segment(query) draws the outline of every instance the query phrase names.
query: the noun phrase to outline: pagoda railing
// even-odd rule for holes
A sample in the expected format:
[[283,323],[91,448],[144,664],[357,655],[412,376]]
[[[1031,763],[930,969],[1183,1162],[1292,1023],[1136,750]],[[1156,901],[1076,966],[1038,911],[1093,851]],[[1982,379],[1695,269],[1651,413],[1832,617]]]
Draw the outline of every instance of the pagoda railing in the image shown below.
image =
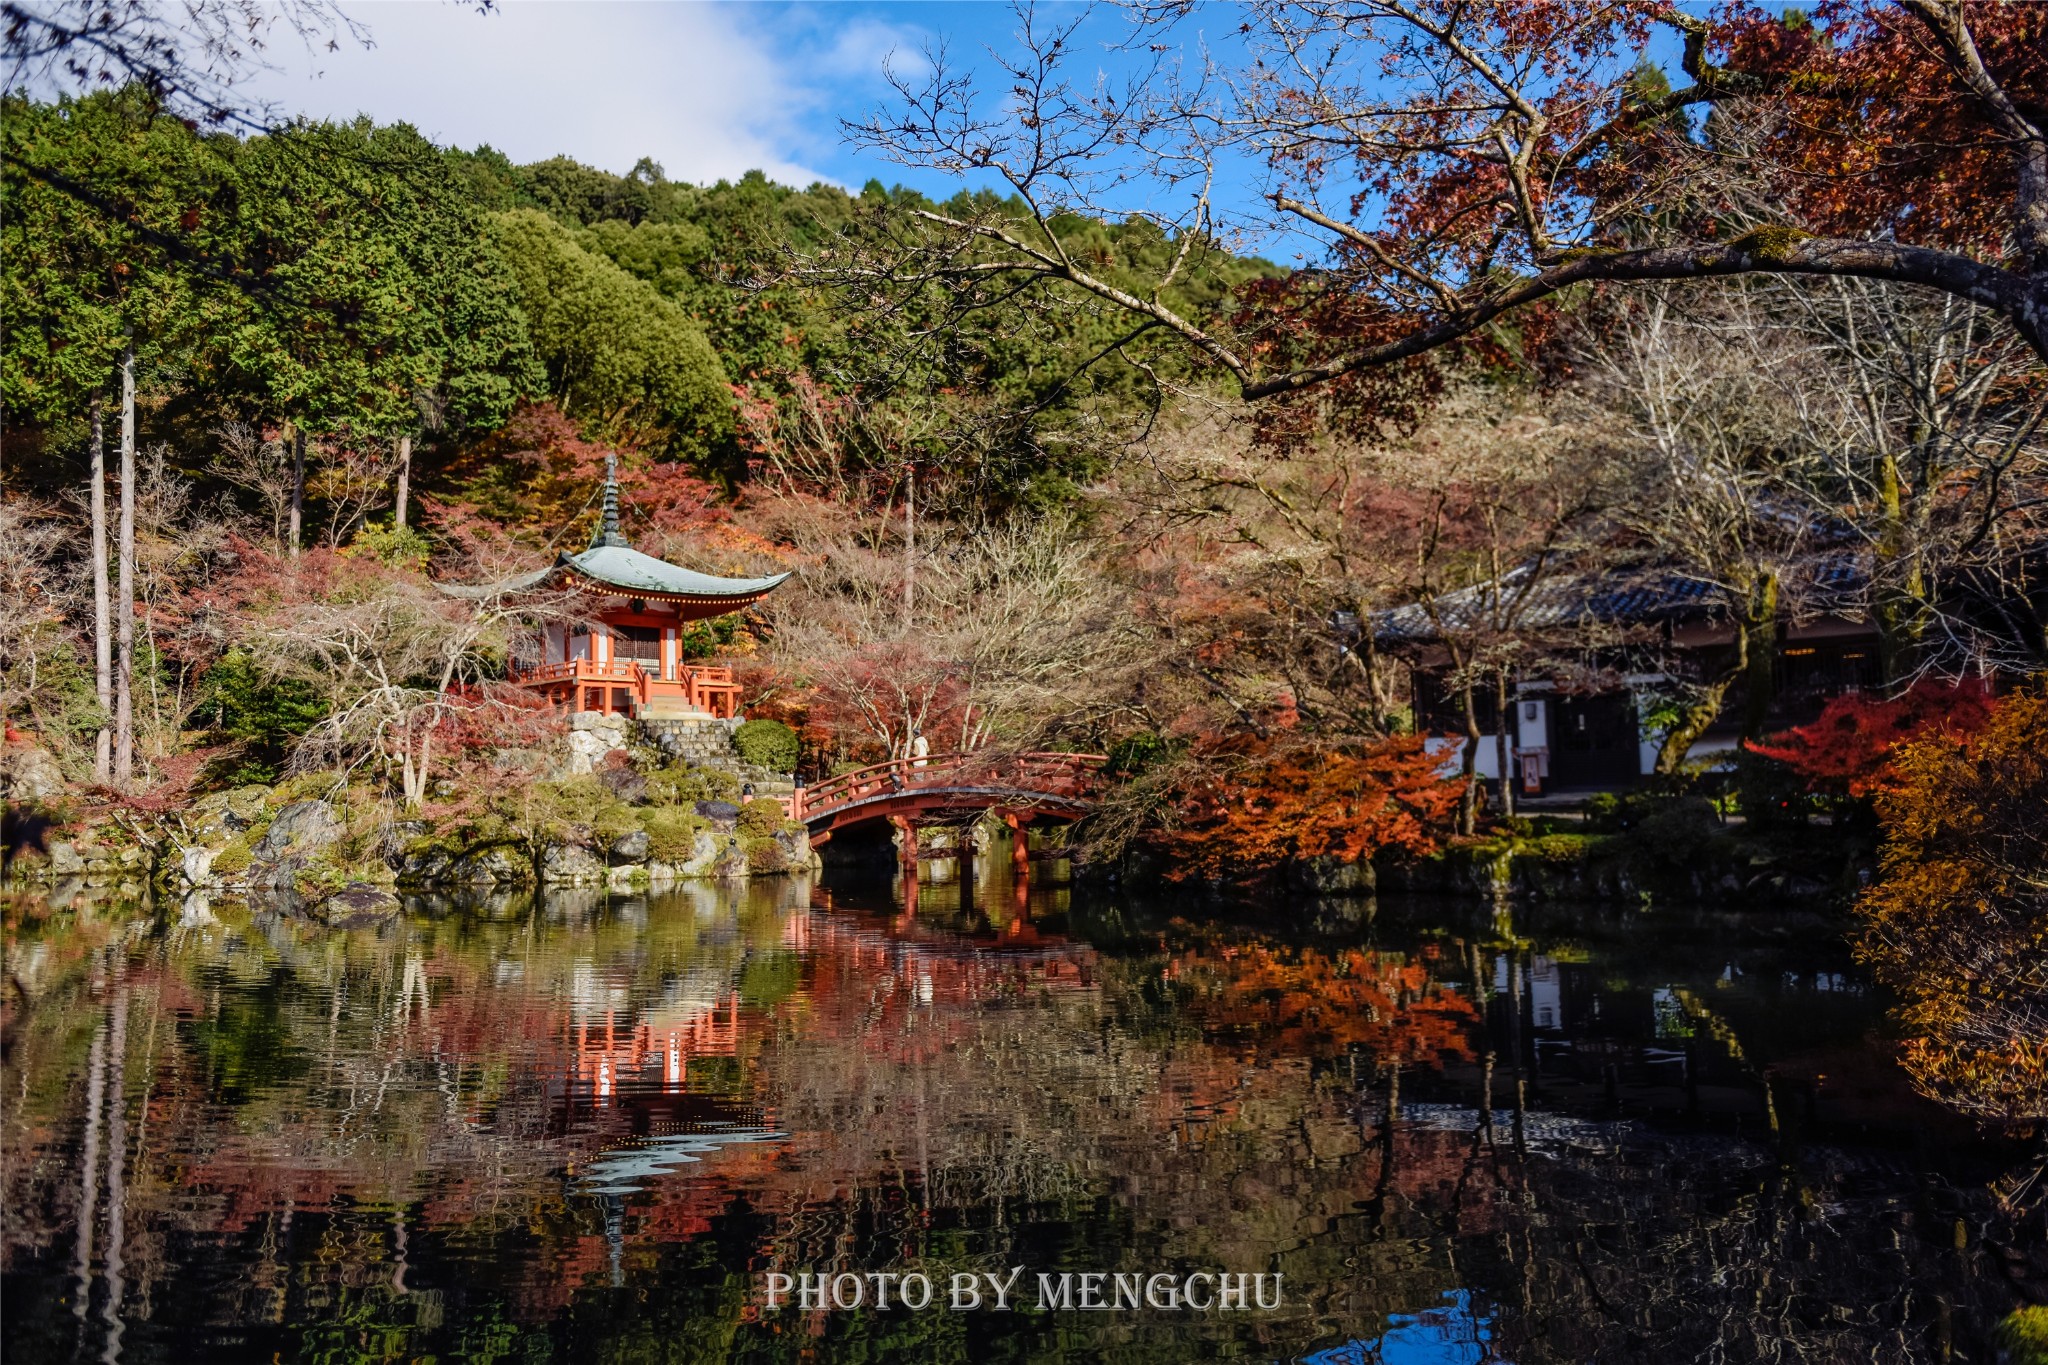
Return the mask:
[[[584,659],[529,664],[514,663],[507,673],[512,682],[541,687],[564,684],[574,687],[624,685],[632,690],[635,702],[644,705],[659,696],[676,697],[691,706],[718,714],[732,714],[736,707],[738,690],[728,666],[682,665],[677,678],[664,680],[657,670],[638,660],[614,659],[601,662]],[[580,704],[580,696],[571,698],[572,706]]]

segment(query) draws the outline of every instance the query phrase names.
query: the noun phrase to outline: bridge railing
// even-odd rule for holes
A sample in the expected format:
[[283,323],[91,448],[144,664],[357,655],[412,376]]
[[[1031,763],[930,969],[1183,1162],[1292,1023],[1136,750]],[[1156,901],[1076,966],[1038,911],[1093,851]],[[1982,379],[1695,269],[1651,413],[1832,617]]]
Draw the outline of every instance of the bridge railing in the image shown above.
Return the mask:
[[1082,796],[1092,789],[1097,771],[1107,759],[1103,755],[1048,752],[1029,752],[1011,755],[976,753],[933,754],[921,759],[897,759],[861,768],[797,790],[792,801],[791,817],[801,821],[868,799],[909,791],[939,788],[986,787],[1061,797]]

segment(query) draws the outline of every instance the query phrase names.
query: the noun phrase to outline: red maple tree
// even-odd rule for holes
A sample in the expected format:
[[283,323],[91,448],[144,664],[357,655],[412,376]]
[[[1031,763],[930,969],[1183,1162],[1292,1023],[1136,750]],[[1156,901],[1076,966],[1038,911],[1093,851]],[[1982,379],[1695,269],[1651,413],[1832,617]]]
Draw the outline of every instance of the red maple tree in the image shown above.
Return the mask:
[[1766,743],[1748,742],[1749,751],[1786,764],[1808,780],[1809,789],[1864,797],[1893,783],[1893,756],[1905,744],[1937,730],[1961,737],[1982,729],[1997,706],[1982,682],[1946,683],[1924,680],[1894,699],[1847,695],[1831,698],[1816,721],[1790,730]]

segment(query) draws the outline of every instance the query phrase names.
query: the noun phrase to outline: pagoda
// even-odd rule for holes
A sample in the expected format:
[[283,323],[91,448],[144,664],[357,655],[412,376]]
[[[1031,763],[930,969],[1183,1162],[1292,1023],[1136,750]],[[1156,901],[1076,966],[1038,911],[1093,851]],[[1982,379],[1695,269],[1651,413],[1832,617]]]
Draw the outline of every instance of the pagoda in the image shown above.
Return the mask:
[[791,576],[787,573],[750,579],[716,577],[678,566],[633,549],[620,531],[616,457],[608,457],[601,522],[589,547],[578,553],[563,552],[555,565],[532,576],[535,582],[560,581],[578,588],[589,604],[581,619],[548,623],[541,637],[540,659],[515,665],[511,681],[537,689],[568,711],[612,713],[639,719],[731,719],[738,712],[739,692],[729,667],[688,664],[682,658],[682,628],[689,623],[728,614],[757,603]]

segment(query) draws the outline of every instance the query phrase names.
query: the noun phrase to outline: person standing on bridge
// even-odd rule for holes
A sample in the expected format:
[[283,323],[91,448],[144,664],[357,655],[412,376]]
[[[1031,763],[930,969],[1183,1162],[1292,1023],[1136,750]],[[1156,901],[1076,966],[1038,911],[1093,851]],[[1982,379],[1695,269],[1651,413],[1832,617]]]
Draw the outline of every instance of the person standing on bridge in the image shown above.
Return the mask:
[[912,740],[910,750],[914,767],[922,768],[927,765],[929,746],[928,741],[921,731],[916,731]]

